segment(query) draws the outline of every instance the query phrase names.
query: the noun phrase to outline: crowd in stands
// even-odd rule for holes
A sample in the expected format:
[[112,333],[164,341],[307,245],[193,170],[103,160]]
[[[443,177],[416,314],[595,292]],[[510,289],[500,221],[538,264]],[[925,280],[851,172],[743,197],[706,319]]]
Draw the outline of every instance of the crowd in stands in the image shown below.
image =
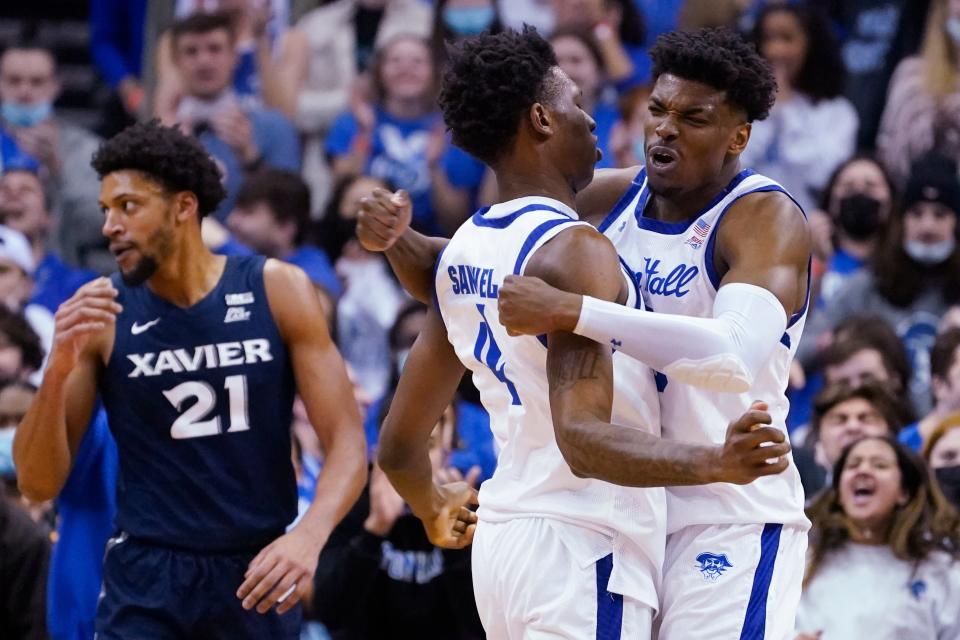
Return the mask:
[[[944,0],[90,0],[90,54],[100,77],[116,97],[95,133],[59,113],[59,64],[52,51],[26,37],[12,42],[0,54],[0,490],[0,636],[16,638],[92,639],[101,560],[115,506],[116,453],[103,412],[94,417],[62,495],[52,504],[30,504],[17,494],[11,446],[16,426],[32,399],[53,337],[53,313],[82,284],[116,269],[100,227],[99,182],[89,162],[102,137],[136,120],[158,118],[196,137],[221,168],[228,198],[203,224],[204,241],[222,255],[260,254],[299,265],[313,281],[350,372],[373,460],[377,434],[426,311],[403,291],[383,257],[362,249],[354,234],[360,200],[377,188],[406,190],[413,204],[413,228],[448,238],[477,208],[496,200],[495,178],[485,165],[451,144],[436,102],[449,43],[475,34],[532,24],[549,37],[561,67],[583,89],[582,106],[595,119],[602,168],[638,166],[644,158],[642,130],[652,78],[647,51],[660,33],[722,25],[740,31],[771,64],[780,88],[769,118],[754,124],[742,164],[783,183],[806,212],[813,239],[809,316],[791,375],[789,429],[809,506],[810,559],[796,631],[799,639],[960,638],[960,292],[960,1]],[[367,488],[323,551],[306,613],[303,638],[483,638],[472,595],[469,551],[438,550],[375,464]],[[477,393],[468,377],[433,434],[434,473],[478,484],[493,474],[497,452]],[[308,504],[324,455],[301,406],[294,418],[294,454],[302,505]]]

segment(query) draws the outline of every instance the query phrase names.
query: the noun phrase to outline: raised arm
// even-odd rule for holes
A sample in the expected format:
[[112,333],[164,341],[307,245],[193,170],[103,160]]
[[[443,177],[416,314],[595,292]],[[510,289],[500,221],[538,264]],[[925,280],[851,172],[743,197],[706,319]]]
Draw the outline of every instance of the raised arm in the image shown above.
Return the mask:
[[92,414],[97,392],[97,382],[103,365],[105,353],[109,353],[115,317],[121,309],[115,301],[117,293],[108,278],[99,278],[83,286],[58,309],[55,318],[55,330],[52,349],[40,389],[16,431],[13,449],[19,487],[22,494],[33,501],[51,500],[59,494],[67,480],[76,454]]
[[803,308],[807,292],[807,266],[810,254],[810,238],[804,219],[791,200],[776,192],[750,195],[731,209],[716,234],[716,272],[723,274],[711,317],[701,318],[628,309],[592,296],[571,295],[535,280],[512,279],[500,289],[501,321],[514,333],[541,333],[557,329],[568,330],[606,344],[618,340],[622,351],[677,380],[716,391],[745,392],[750,389],[757,373],[770,357],[787,328],[789,315]]
[[[692,485],[716,482],[748,483],[759,476],[777,474],[786,468],[789,446],[780,430],[758,425],[770,422],[770,415],[758,410],[750,411],[731,425],[723,446],[703,446],[665,440],[641,430],[611,423],[613,392],[612,353],[608,343],[603,344],[563,331],[550,332],[547,364],[551,409],[558,446],[571,469],[578,476],[595,478],[621,485],[638,487]],[[609,242],[596,231],[580,228],[561,233],[533,256],[525,272],[565,289],[607,300],[616,299],[622,279],[616,254]],[[591,269],[568,269],[571,258]],[[776,457],[776,463],[766,463]]]
[[363,198],[358,216],[357,235],[362,245],[369,251],[384,252],[394,271],[404,288],[416,299],[425,304],[430,304],[434,293],[433,273],[437,258],[447,243],[447,239],[424,236],[409,228],[412,215],[412,205],[408,194],[402,190],[394,193],[381,189],[375,189],[370,196]]
[[476,517],[467,505],[476,500],[476,493],[467,482],[455,482],[441,485],[435,481],[429,455],[429,441],[432,431],[452,399],[465,370],[447,339],[446,330],[438,310],[431,305],[423,328],[408,357],[380,435],[378,455],[378,463],[398,492],[410,506],[412,511],[424,524],[428,537],[434,545],[449,548],[461,548],[472,541]]
[[329,334],[321,304],[310,280],[299,268],[271,259],[264,267],[264,280],[271,311],[290,355],[298,392],[304,402],[308,416],[321,443],[325,457],[311,505],[295,527],[262,550],[251,562],[247,577],[237,594],[246,609],[256,606],[261,613],[267,612],[291,587],[296,589],[278,605],[278,612],[283,613],[293,607],[307,590],[314,574],[320,553],[332,530],[357,500],[365,484],[367,467],[366,446],[359,413],[343,361]]

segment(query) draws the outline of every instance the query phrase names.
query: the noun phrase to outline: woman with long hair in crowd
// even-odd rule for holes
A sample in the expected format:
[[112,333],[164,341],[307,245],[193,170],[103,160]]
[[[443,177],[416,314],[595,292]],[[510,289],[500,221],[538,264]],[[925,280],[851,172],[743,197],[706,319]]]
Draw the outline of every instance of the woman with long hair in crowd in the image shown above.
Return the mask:
[[750,143],[741,156],[743,164],[780,182],[806,211],[813,208],[815,198],[837,166],[854,153],[859,119],[852,104],[843,96],[844,68],[839,47],[826,18],[818,11],[804,3],[791,4],[770,4],[763,9],[757,20],[753,35],[757,48],[773,67],[778,83],[777,100],[767,119],[753,123]]
[[960,162],[960,84],[957,79],[960,72],[960,3],[949,0],[932,0],[928,16],[920,54],[906,58],[899,63],[890,82],[887,99],[877,139],[877,146],[880,159],[889,169],[900,186],[906,182],[913,162],[934,148]]
[[839,638],[846,640],[934,640],[960,637],[960,570],[955,561],[960,542],[960,519],[941,492],[920,457],[890,437],[873,436],[861,439],[846,448],[835,465],[831,486],[807,510],[813,525],[810,536],[809,563],[796,625],[803,638]]

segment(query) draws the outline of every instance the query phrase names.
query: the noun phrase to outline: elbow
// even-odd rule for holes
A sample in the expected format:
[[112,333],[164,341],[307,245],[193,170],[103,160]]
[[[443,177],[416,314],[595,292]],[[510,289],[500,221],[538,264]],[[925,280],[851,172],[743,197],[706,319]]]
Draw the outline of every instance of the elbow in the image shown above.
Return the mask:
[[556,424],[556,441],[561,454],[571,472],[575,477],[584,479],[593,478],[587,459],[583,451],[583,447],[577,444],[582,439],[577,436],[582,432],[584,426],[578,423],[568,423]]
[[31,502],[38,503],[46,502],[57,498],[62,488],[62,483],[51,482],[33,477],[28,473],[19,472],[17,478],[17,484],[20,494]]

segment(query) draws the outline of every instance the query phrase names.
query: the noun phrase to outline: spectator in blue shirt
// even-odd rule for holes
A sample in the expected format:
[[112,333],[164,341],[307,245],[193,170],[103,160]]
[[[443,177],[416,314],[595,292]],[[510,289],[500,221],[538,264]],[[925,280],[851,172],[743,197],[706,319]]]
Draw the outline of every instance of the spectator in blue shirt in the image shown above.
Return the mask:
[[350,111],[343,113],[333,124],[326,143],[326,153],[330,157],[335,183],[349,176],[364,174],[384,180],[409,193],[413,203],[414,227],[434,235],[441,231],[431,200],[431,166],[439,161],[447,145],[440,116],[436,108],[435,71],[429,44],[421,38],[409,35],[400,35],[389,41],[376,52],[372,68],[374,91],[373,102],[367,102],[354,95]]
[[176,22],[171,29],[173,57],[184,84],[185,95],[178,104],[176,118],[180,124],[195,135],[218,163],[223,173],[228,196],[215,213],[215,217],[222,222],[233,208],[236,196],[246,175],[262,168],[273,168],[300,171],[300,152],[298,136],[294,127],[282,113],[269,109],[243,108],[232,86],[233,73],[237,63],[233,26],[229,16],[222,13],[196,13]]
[[128,114],[134,117],[139,113],[144,97],[144,91],[141,82],[141,71],[147,4],[147,0],[92,0],[90,6],[90,50],[93,61],[100,74],[117,94]]
[[38,304],[53,312],[83,284],[95,278],[97,274],[90,270],[73,268],[64,263],[49,244],[52,218],[47,208],[42,184],[36,172],[25,169],[9,169],[0,176],[0,223],[24,234],[30,243],[36,268],[33,274],[34,286],[28,304]]
[[267,169],[250,176],[241,188],[236,201],[236,206],[228,219],[228,227],[234,235],[236,240],[259,254],[283,260],[302,268],[314,284],[333,300],[342,293],[342,287],[326,254],[317,247],[306,243],[305,238],[309,223],[310,195],[309,188],[299,175],[285,171]]

